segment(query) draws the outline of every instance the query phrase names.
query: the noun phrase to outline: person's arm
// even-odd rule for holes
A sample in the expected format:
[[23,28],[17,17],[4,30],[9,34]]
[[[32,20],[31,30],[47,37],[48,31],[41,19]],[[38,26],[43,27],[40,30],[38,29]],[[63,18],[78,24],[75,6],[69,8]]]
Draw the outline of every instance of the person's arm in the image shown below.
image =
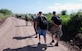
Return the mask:
[[54,20],[57,18],[53,17],[51,19],[53,25],[57,27],[59,27],[61,26],[56,24],[55,25]]
[[47,20],[47,26],[48,24],[47,29],[48,31],[49,24],[46,16],[45,15],[46,22]]
[[39,24],[38,19],[39,18],[36,18],[35,25],[35,30],[37,33],[38,26],[38,22]]
[[35,29],[37,29],[38,22],[35,22]]
[[59,28],[57,29],[60,29],[62,25],[59,25],[55,24],[53,20],[52,19],[52,24],[57,27]]
[[59,26],[55,24],[53,20],[52,19],[52,24],[55,26]]

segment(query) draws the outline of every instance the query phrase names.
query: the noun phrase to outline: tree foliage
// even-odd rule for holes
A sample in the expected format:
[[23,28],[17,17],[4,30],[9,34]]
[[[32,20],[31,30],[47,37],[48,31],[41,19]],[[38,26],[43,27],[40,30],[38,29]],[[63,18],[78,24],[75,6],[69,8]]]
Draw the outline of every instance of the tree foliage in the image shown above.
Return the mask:
[[0,13],[1,13],[5,15],[11,15],[12,13],[10,10],[6,9],[0,9]]
[[66,13],[67,11],[66,10],[62,10],[61,13],[63,15],[68,15]]
[[[78,33],[82,33],[82,29],[81,31],[82,25],[82,12],[78,12],[77,14],[73,16],[73,14],[70,19],[67,23],[67,25],[63,25],[63,29],[64,35],[63,34],[64,39],[67,39],[68,40],[76,38],[76,35],[77,37]],[[80,38],[80,37],[79,36],[79,38]]]
[[0,19],[7,17],[12,15],[12,11],[7,9],[0,9]]

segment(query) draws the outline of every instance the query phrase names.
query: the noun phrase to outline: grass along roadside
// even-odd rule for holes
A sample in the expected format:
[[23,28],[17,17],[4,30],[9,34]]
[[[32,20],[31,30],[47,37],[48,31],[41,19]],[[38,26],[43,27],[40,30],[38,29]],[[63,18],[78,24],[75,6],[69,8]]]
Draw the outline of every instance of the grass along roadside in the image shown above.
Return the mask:
[[7,18],[0,19],[0,25],[4,22],[6,22],[4,21],[8,18],[6,17]]
[[4,15],[0,13],[0,26],[8,17],[8,15],[4,16]]

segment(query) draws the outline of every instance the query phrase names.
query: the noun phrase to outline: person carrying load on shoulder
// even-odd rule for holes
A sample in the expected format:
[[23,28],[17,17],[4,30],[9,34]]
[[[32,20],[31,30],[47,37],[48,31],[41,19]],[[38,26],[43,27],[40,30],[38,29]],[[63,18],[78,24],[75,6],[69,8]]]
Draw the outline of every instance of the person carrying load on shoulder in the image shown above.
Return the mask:
[[39,43],[37,44],[41,44],[40,39],[41,41],[41,35],[43,35],[45,44],[46,46],[46,32],[48,24],[48,22],[46,18],[41,11],[38,13],[38,17],[37,17],[35,25],[36,31],[39,35]]
[[62,19],[57,15],[56,14],[55,10],[54,12],[53,10],[53,15],[51,19],[53,25],[50,31],[52,34],[52,40],[50,44],[54,43],[54,33],[57,39],[57,41],[55,45],[56,46],[58,46],[58,42],[60,41],[60,37],[63,35],[62,30]]

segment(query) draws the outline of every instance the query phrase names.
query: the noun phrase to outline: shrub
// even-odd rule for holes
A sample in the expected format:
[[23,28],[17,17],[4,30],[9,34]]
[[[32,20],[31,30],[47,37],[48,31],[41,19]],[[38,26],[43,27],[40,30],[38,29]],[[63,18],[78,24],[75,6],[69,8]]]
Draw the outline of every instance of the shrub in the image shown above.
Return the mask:
[[79,32],[82,32],[81,27],[82,29],[82,14],[77,14],[73,16],[72,15],[69,21],[66,23],[68,24],[63,26],[63,31],[64,33],[63,38],[68,40],[73,39],[74,39]]

